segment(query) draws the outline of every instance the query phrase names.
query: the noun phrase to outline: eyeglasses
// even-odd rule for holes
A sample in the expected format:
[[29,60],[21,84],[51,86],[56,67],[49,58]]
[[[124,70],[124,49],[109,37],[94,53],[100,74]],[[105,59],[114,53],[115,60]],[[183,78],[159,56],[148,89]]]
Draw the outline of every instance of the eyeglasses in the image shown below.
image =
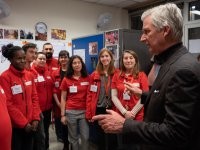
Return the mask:
[[45,48],[45,50],[52,50],[52,48]]

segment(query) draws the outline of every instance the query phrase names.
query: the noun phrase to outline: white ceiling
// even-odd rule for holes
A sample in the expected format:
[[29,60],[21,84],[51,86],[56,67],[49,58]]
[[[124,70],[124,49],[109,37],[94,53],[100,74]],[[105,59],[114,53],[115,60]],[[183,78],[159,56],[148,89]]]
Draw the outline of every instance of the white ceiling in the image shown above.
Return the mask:
[[150,0],[79,0],[82,1],[92,3],[94,3],[104,5],[115,7],[125,8],[131,6],[136,5],[147,2],[152,1]]

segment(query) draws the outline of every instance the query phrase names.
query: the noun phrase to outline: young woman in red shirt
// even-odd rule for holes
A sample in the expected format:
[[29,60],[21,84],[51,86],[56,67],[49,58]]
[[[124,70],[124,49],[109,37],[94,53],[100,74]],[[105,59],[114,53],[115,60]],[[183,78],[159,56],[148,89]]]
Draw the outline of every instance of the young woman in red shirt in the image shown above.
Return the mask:
[[115,149],[116,144],[115,139],[115,135],[105,134],[104,132],[99,125],[97,121],[93,122],[91,120],[93,116],[100,114],[104,114],[106,113],[106,109],[112,109],[111,92],[111,85],[113,74],[119,72],[117,68],[116,70],[114,66],[114,61],[113,57],[112,52],[105,48],[103,48],[100,52],[99,54],[98,63],[95,71],[91,74],[90,79],[90,86],[88,89],[87,99],[86,106],[86,119],[88,119],[90,123],[90,140],[95,144],[96,144],[99,150],[103,150],[107,149],[111,150]]
[[62,125],[61,120],[61,93],[60,86],[62,81],[66,75],[68,62],[69,60],[69,52],[65,50],[61,50],[59,53],[58,60],[60,67],[56,70],[52,72],[52,76],[54,84],[53,97],[54,97],[53,110],[55,121],[55,129],[58,141],[62,141],[64,142],[64,146],[63,150],[67,150],[69,149],[68,134],[68,130],[66,125]]
[[7,100],[7,106],[8,112],[10,116],[12,124],[12,150],[33,150],[33,132],[37,131],[41,111],[39,105],[38,98],[34,81],[33,75],[29,72],[24,69],[25,65],[25,54],[21,47],[17,46],[14,46],[11,44],[8,45],[3,47],[2,52],[3,56],[7,58],[11,63],[9,68],[4,72],[2,74],[0,78],[1,85],[4,89]]
[[[139,63],[138,58],[135,52],[131,50],[125,50],[124,52],[123,50],[122,58],[120,64],[120,73],[114,74],[112,82],[112,100],[117,109],[115,110],[118,112],[123,116],[126,118],[128,118],[143,121],[144,109],[142,104],[140,104],[140,99],[135,95],[128,92],[127,91],[125,87],[125,83],[128,82],[144,91],[148,91],[149,90],[148,85],[148,81],[147,77],[145,73],[139,71]],[[134,145],[128,145],[130,144],[126,143],[126,147],[124,147],[123,142],[120,135],[118,137],[118,143],[120,148],[122,148],[130,150],[135,149],[136,149]],[[131,146],[133,146],[133,148],[131,149]],[[126,142],[128,141],[127,137]]]
[[[89,77],[87,72],[86,67],[81,57],[76,55],[75,55],[70,58],[67,71],[66,73],[66,77],[62,81],[60,89],[62,90],[61,95],[61,122],[66,125],[67,123],[69,135],[68,138],[73,150],[88,150],[88,148],[89,129],[87,120],[85,119],[86,101],[87,91],[89,83]],[[81,140],[81,144],[79,147],[79,141],[78,130],[80,133]]]

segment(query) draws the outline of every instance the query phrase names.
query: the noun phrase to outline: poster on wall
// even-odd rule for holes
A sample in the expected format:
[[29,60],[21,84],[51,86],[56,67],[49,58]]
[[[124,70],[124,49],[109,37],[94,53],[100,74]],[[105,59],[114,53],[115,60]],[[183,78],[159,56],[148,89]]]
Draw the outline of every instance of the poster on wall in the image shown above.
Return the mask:
[[56,40],[66,40],[66,30],[56,29],[51,29],[51,39]]
[[119,68],[119,50],[118,45],[110,45],[105,47],[112,52],[113,56],[115,62],[114,63],[115,67]]
[[118,54],[119,53],[118,50],[118,45],[110,45],[105,47],[112,52],[113,56],[113,57],[116,61],[119,57]]
[[89,55],[98,55],[98,42],[90,42],[89,45]]
[[4,39],[18,39],[18,30],[16,29],[4,29]]
[[47,41],[47,32],[45,33],[40,33],[36,32],[35,36],[35,40],[42,41]]
[[77,55],[80,56],[83,60],[85,64],[85,49],[74,49],[73,51],[73,55]]
[[118,30],[115,30],[111,31],[105,32],[105,45],[107,45],[118,44],[119,42],[119,36],[118,38],[119,34]]
[[26,29],[20,29],[20,39],[33,39],[33,31]]

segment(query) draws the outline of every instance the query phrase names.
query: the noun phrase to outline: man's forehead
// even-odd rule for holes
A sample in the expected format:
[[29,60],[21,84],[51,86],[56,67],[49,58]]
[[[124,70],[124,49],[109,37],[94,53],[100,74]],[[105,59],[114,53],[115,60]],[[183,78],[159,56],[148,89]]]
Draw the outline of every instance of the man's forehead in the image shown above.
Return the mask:
[[53,46],[49,44],[50,45],[44,45],[44,48],[49,47],[53,47]]

